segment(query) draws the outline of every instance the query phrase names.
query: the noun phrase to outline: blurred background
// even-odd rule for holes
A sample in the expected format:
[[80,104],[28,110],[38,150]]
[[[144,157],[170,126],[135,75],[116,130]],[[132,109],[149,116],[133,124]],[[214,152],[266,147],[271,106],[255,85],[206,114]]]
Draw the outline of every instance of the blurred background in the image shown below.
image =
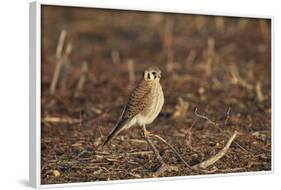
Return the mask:
[[[131,92],[144,69],[154,64],[162,70],[163,78],[161,82],[165,96],[165,103],[161,114],[148,129],[154,133],[159,134],[174,146],[183,156],[190,165],[194,165],[205,160],[223,148],[229,138],[235,130],[240,132],[226,155],[212,166],[209,173],[221,173],[271,170],[271,19],[227,17],[134,11],[52,6],[42,6],[42,100],[41,178],[43,184],[124,179],[151,177],[152,169],[157,163],[152,154],[148,152],[144,155],[132,154],[123,154],[149,150],[147,146],[142,140],[140,130],[136,127],[122,133],[105,148],[100,147],[105,137],[114,126]],[[186,169],[165,146],[158,142],[157,146],[167,164],[180,166],[178,170],[164,173],[163,176],[196,175]],[[198,117],[198,114],[206,116],[208,120]]]

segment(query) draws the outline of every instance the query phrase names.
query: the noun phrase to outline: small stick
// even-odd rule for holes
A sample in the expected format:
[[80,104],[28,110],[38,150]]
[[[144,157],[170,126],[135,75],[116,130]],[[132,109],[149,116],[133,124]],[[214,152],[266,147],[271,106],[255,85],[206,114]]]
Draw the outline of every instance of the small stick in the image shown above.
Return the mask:
[[237,69],[235,66],[233,66],[230,71],[230,73],[232,76],[232,80],[233,84],[239,84],[244,87],[248,89],[248,90],[252,90],[253,88],[253,86],[245,81],[245,80],[241,78]]
[[209,57],[213,57],[215,53],[215,39],[212,37],[208,37],[207,53],[208,58]]
[[42,119],[42,122],[51,123],[69,123],[71,124],[76,123],[80,123],[81,121],[81,119],[64,118],[57,117],[46,117]]
[[233,172],[237,172],[245,170],[245,168],[228,168],[230,169],[224,169],[219,171],[221,172],[228,173]]
[[243,150],[251,155],[251,156],[256,157],[255,153],[254,155],[253,153],[242,146],[237,142],[236,141],[235,139],[233,142],[233,143]]
[[59,76],[63,62],[63,60],[61,59],[58,61],[57,62],[56,67],[54,73],[51,84],[50,89],[50,94],[54,95],[53,94],[55,93],[55,89],[59,78]]
[[60,91],[64,93],[66,89],[65,83],[66,83],[69,70],[70,65],[70,61],[69,56],[72,50],[72,46],[69,42],[66,46],[66,48],[64,54],[62,58],[64,60],[62,65],[58,81],[58,85],[60,89]]
[[231,108],[229,106],[226,116],[226,118],[224,122],[224,126],[226,126],[228,122],[230,115]]
[[128,59],[127,66],[128,64],[129,79],[130,83],[133,84],[134,84],[135,80],[135,70],[134,61],[130,59],[129,61]]
[[51,84],[50,89],[50,93],[53,95],[55,93],[55,89],[57,85],[61,71],[63,65],[67,60],[67,59],[70,54],[72,50],[72,48],[71,44],[68,44],[64,55],[60,58],[58,59],[54,73]]
[[195,119],[192,123],[189,129],[188,130],[188,135],[187,139],[189,139],[187,141],[190,149],[192,150],[193,149],[192,144],[192,130],[196,123],[198,119]]
[[62,51],[64,43],[66,36],[67,33],[65,29],[63,29],[60,33],[59,40],[57,45],[56,54],[56,58],[59,59],[60,59],[62,55]]
[[197,117],[207,120],[207,121],[216,126],[217,124],[211,120],[207,117],[203,115],[197,113],[197,109],[196,107],[194,112]]
[[173,117],[176,118],[184,118],[187,112],[189,106],[188,102],[184,101],[181,97],[179,99],[178,97],[178,102],[176,106],[176,110],[173,114]]
[[210,75],[212,72],[212,65],[214,61],[215,55],[215,39],[212,37],[208,37],[207,48],[207,59],[205,63],[205,71],[207,76],[211,76]]
[[[196,116],[203,119],[207,120],[212,123],[213,123],[217,130],[218,129],[221,133],[222,131],[222,129],[217,126],[220,125],[212,121],[207,117],[203,115],[197,114],[197,109],[196,107],[195,112]],[[255,157],[255,155],[253,153],[242,146],[235,140],[232,142],[235,144],[239,147],[246,152],[250,154],[250,155]],[[231,109],[230,106],[227,112],[226,118],[224,122],[224,126],[226,125],[230,116],[229,117]]]
[[76,87],[75,94],[74,96],[76,97],[80,94],[79,93],[82,89],[86,80],[87,76],[88,69],[88,65],[86,61],[85,60],[82,64],[81,71],[81,75]]
[[208,167],[213,164],[219,160],[225,155],[229,148],[232,142],[236,136],[237,135],[237,131],[236,130],[228,141],[225,147],[215,155],[212,157],[192,167],[195,168],[202,168],[204,169]]
[[148,143],[144,140],[134,139],[128,139],[128,141],[135,143],[140,143],[140,144],[144,143]]
[[142,176],[141,175],[130,172],[128,174],[132,176],[137,178],[141,178]]
[[138,152],[133,152],[125,153],[126,156],[133,155],[133,156],[146,155],[153,154],[153,151],[140,151]]
[[259,102],[262,102],[264,100],[264,96],[261,89],[261,84],[259,81],[256,85],[256,91],[257,97]]
[[[161,141],[168,146],[179,159],[191,170],[194,170],[185,160],[184,159],[177,151],[177,150],[164,139],[158,135],[154,134],[150,134],[155,137]],[[198,172],[196,169],[195,170],[196,172]]]
[[120,55],[118,51],[114,50],[111,52],[111,55],[113,64],[117,64],[120,63]]
[[178,167],[164,164],[164,165],[161,166],[157,171],[153,173],[153,177],[158,177],[163,173],[168,170],[168,171],[175,170],[173,171],[178,171]]

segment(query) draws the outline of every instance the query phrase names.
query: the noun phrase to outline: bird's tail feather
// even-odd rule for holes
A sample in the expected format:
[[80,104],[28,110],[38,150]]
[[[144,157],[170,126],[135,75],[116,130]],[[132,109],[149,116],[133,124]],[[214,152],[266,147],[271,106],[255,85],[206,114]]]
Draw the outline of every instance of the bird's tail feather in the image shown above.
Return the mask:
[[127,120],[121,120],[110,133],[105,141],[104,140],[103,146],[104,146],[111,140],[120,132],[121,132],[121,131],[126,124],[127,124]]

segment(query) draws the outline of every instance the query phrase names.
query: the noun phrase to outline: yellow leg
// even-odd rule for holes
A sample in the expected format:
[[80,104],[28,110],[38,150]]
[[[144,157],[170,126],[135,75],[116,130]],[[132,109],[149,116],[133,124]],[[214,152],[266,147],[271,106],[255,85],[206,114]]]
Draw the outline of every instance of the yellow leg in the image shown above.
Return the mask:
[[151,134],[148,130],[147,132],[145,125],[143,125],[143,133],[145,137],[150,136],[151,136]]

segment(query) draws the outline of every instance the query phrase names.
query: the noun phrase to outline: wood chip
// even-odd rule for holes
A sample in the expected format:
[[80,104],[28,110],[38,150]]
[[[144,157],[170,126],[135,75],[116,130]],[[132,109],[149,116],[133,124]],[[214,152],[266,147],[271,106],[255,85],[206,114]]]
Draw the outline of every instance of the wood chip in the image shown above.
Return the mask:
[[58,170],[54,170],[53,169],[52,174],[56,177],[60,176],[60,172]]

